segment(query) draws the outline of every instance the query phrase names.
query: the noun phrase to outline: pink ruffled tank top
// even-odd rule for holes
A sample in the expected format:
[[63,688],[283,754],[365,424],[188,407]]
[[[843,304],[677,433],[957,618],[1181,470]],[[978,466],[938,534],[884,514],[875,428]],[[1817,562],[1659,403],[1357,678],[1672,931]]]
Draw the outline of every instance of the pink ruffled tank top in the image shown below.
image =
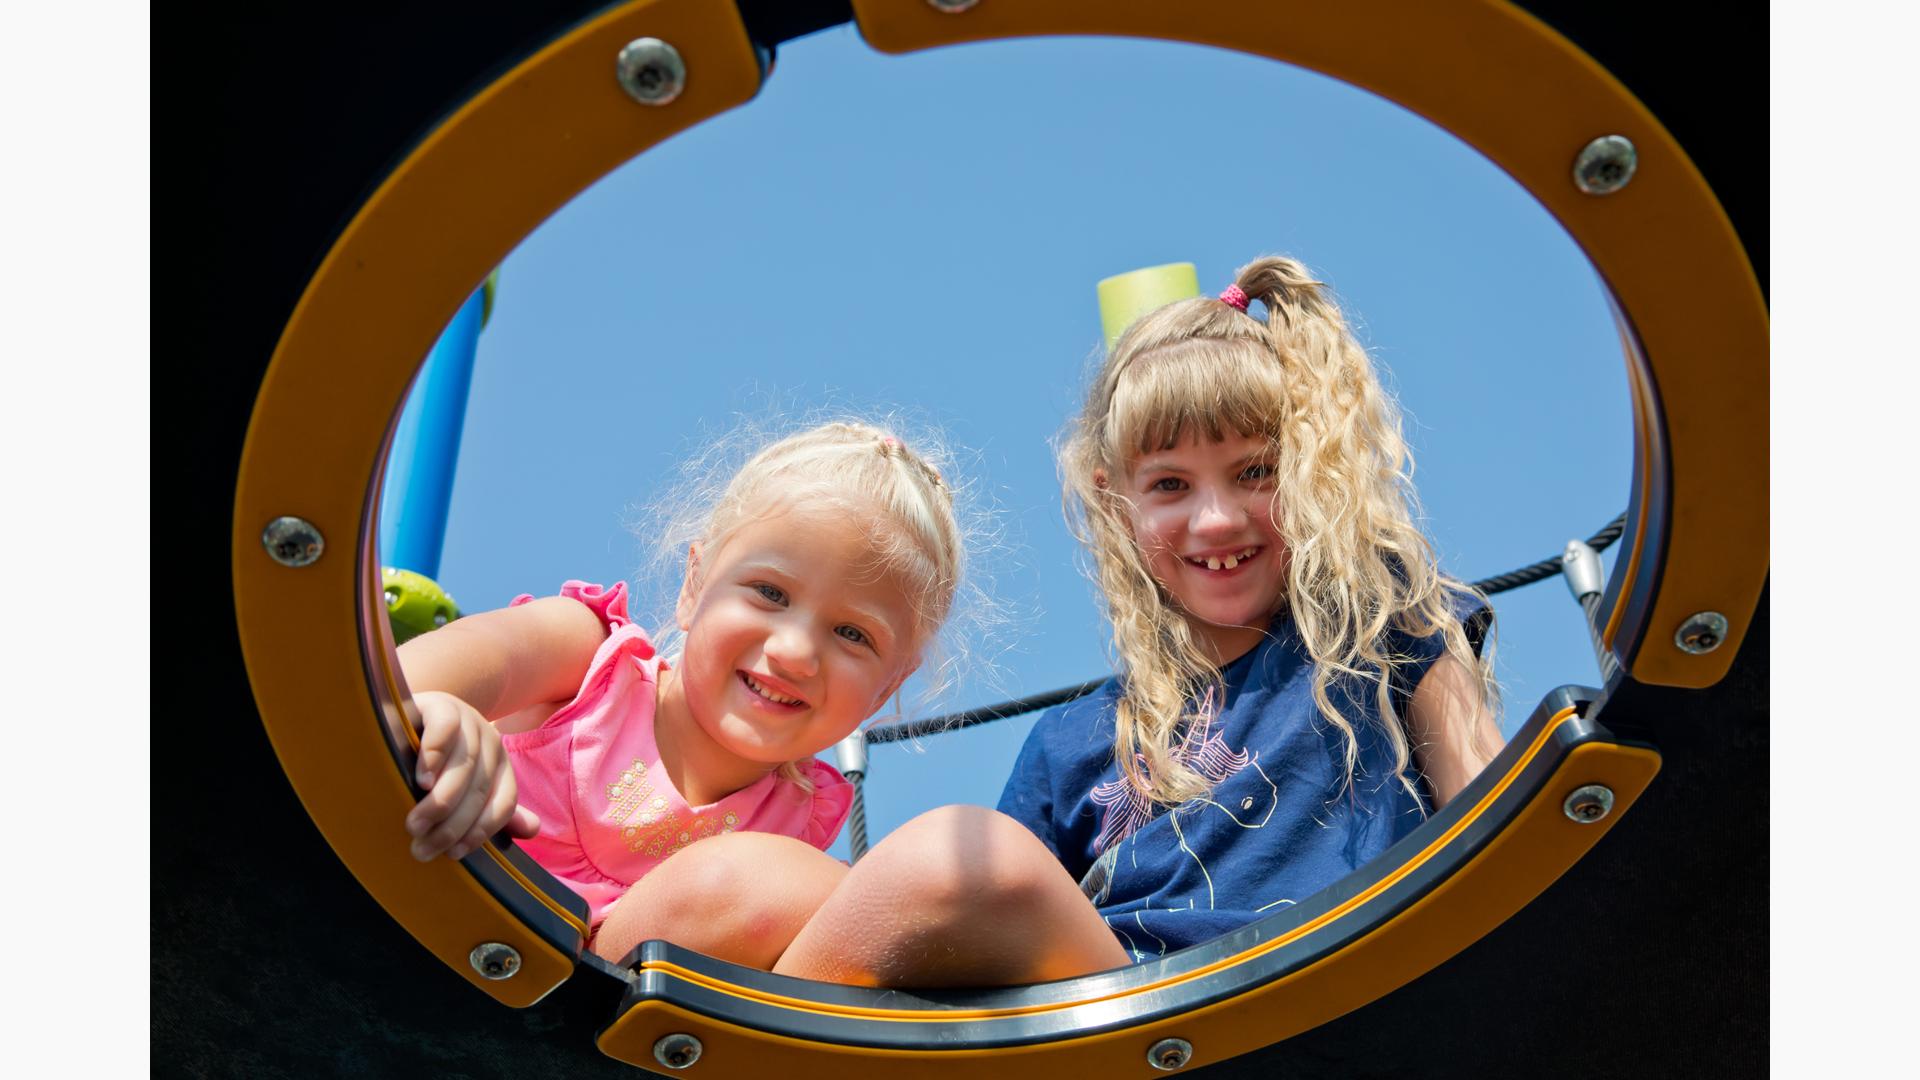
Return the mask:
[[[834,841],[851,809],[852,787],[835,768],[811,758],[802,765],[813,786],[811,793],[773,773],[713,803],[691,807],[672,784],[661,765],[654,732],[657,679],[666,666],[642,630],[630,621],[624,582],[607,589],[581,581],[567,581],[559,594],[583,602],[599,616],[609,635],[596,652],[576,695],[535,730],[502,735],[516,778],[520,804],[539,814],[539,836],[518,843],[535,861],[588,901],[596,928],[628,888],[665,859],[697,840],[738,830],[793,836],[823,850]],[[516,606],[534,599],[524,594],[512,602]]]

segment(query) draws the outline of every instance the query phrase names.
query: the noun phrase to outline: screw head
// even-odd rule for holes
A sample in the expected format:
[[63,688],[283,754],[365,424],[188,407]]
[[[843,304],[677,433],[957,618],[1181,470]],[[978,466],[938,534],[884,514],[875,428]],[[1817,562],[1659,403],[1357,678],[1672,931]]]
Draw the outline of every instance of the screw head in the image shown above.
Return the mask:
[[673,46],[657,38],[643,37],[632,41],[622,48],[617,57],[616,73],[621,86],[639,103],[652,106],[663,106],[675,100],[684,89],[687,71],[681,56]]
[[489,942],[475,947],[469,954],[470,964],[478,974],[487,979],[497,981],[509,978],[516,974],[521,966],[521,957],[517,950],[503,943]]
[[654,1043],[653,1054],[657,1062],[669,1069],[682,1070],[692,1066],[701,1056],[703,1046],[699,1039],[689,1034],[673,1033],[663,1037]]
[[1719,647],[1727,637],[1728,623],[1725,617],[1717,612],[1707,611],[1694,614],[1686,619],[1675,634],[1675,646],[1687,653],[1696,655],[1710,653]]
[[1599,822],[1609,815],[1614,803],[1614,795],[1610,788],[1598,784],[1579,787],[1569,794],[1562,805],[1568,819],[1580,824],[1591,824]]
[[1573,171],[1573,179],[1579,190],[1590,195],[1609,195],[1627,186],[1637,168],[1637,153],[1631,141],[1620,135],[1608,135],[1593,139],[1577,156]]
[[980,0],[926,0],[930,6],[946,14],[957,14],[965,11],[976,5]]
[[282,565],[294,568],[305,567],[317,561],[324,552],[324,539],[317,528],[302,518],[291,516],[281,516],[268,523],[262,533],[262,542],[270,557]]
[[1147,1058],[1150,1065],[1161,1071],[1175,1071],[1185,1066],[1191,1060],[1193,1049],[1191,1044],[1185,1040],[1177,1038],[1165,1038],[1154,1044],[1148,1052]]

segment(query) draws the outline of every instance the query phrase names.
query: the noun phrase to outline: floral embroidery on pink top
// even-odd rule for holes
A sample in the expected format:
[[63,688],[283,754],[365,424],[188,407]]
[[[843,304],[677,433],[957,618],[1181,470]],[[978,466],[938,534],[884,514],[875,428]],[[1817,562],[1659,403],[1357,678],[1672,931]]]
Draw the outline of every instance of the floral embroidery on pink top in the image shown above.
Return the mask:
[[[592,924],[597,926],[631,885],[675,852],[699,839],[734,831],[768,832],[795,837],[823,850],[833,843],[851,809],[852,787],[833,767],[811,758],[802,766],[813,786],[811,793],[773,773],[707,806],[689,806],[662,769],[653,729],[657,680],[666,663],[628,613],[624,582],[610,588],[569,580],[559,592],[594,609],[608,631],[575,696],[535,730],[502,735],[518,788],[520,804],[536,812],[542,821],[538,837],[518,842],[530,857],[589,902]],[[530,602],[532,595],[522,595],[513,604]]]

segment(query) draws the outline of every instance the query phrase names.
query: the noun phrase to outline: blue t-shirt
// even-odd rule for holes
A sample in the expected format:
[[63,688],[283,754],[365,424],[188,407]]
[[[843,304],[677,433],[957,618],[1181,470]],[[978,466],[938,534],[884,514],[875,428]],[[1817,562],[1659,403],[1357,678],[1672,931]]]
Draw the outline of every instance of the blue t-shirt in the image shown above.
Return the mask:
[[[1116,678],[1089,695],[1043,713],[1024,744],[998,808],[1024,824],[1049,847],[1081,885],[1134,961],[1153,959],[1201,943],[1298,902],[1361,866],[1425,820],[1430,797],[1423,779],[1408,766],[1413,793],[1394,771],[1391,746],[1382,732],[1370,682],[1347,691],[1338,680],[1328,690],[1354,728],[1359,751],[1351,786],[1346,785],[1343,735],[1321,716],[1311,694],[1312,663],[1289,617],[1281,615],[1260,645],[1224,667],[1225,705],[1205,731],[1192,733],[1188,760],[1213,782],[1213,792],[1172,809],[1141,804],[1122,783],[1113,753]],[[1395,708],[1403,718],[1413,689],[1445,648],[1439,635],[1421,639],[1394,633],[1387,644],[1394,653],[1412,658],[1393,679]]]

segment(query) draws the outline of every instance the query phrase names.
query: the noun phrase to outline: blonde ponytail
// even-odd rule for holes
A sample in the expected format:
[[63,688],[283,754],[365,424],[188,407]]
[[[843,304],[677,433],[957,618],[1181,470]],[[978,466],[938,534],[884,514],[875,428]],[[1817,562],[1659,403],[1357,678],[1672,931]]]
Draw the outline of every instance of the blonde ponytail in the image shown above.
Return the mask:
[[1447,652],[1479,675],[1483,698],[1493,701],[1490,661],[1474,653],[1454,608],[1468,588],[1441,575],[1430,544],[1414,524],[1418,506],[1399,414],[1327,289],[1297,260],[1269,256],[1247,264],[1234,276],[1238,290],[1267,309],[1264,321],[1234,304],[1206,297],[1175,302],[1142,316],[1117,339],[1062,443],[1060,461],[1070,523],[1091,552],[1125,682],[1116,715],[1115,754],[1121,773],[1139,797],[1170,807],[1207,792],[1209,783],[1180,752],[1183,737],[1220,700],[1221,672],[1169,594],[1152,575],[1132,535],[1131,509],[1114,484],[1136,457],[1195,434],[1216,441],[1235,435],[1268,440],[1276,464],[1273,522],[1291,552],[1284,603],[1314,664],[1311,693],[1321,715],[1341,736],[1348,784],[1358,763],[1358,735],[1333,700],[1336,685],[1370,684],[1396,773],[1409,789],[1410,745],[1392,698],[1392,670],[1407,659],[1388,654],[1389,628],[1416,637],[1443,634]]

